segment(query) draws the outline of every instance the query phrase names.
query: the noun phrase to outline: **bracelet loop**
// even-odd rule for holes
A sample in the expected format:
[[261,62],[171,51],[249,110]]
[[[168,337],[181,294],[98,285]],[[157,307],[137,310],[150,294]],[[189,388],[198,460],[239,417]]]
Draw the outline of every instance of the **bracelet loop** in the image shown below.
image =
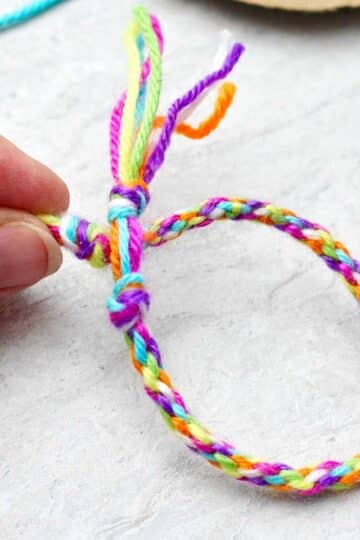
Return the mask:
[[213,113],[196,128],[183,123],[181,119],[185,112],[193,111],[209,89],[225,79],[235,66],[244,50],[241,44],[235,43],[229,51],[221,67],[204,78],[169,107],[166,117],[157,117],[162,75],[161,59],[163,40],[159,22],[142,8],[136,8],[134,22],[130,25],[126,34],[126,45],[129,58],[129,86],[114,108],[110,125],[111,168],[115,183],[110,195],[109,215],[110,231],[75,217],[41,216],[58,242],[70,248],[80,258],[86,258],[97,268],[111,262],[115,283],[107,304],[111,322],[124,332],[132,363],[143,379],[146,393],[157,405],[168,427],[182,438],[188,448],[222,471],[240,481],[266,487],[283,492],[293,492],[303,495],[314,495],[328,489],[339,491],[354,486],[360,482],[360,453],[343,462],[329,460],[314,466],[296,468],[283,463],[262,461],[239,451],[231,444],[215,437],[191,412],[164,369],[158,344],[145,324],[144,315],[150,305],[150,297],[141,274],[141,261],[144,248],[148,246],[155,247],[180,236],[186,230],[207,226],[216,221],[227,219],[263,223],[288,234],[318,255],[330,269],[338,273],[356,299],[360,301],[360,264],[342,243],[334,239],[328,231],[320,225],[299,217],[292,212],[258,200],[230,199],[223,197],[212,198],[193,208],[154,222],[144,233],[139,218],[149,202],[148,185],[163,162],[173,133],[178,133],[195,139],[207,135],[219,125],[234,97],[234,85],[224,82],[220,88]]

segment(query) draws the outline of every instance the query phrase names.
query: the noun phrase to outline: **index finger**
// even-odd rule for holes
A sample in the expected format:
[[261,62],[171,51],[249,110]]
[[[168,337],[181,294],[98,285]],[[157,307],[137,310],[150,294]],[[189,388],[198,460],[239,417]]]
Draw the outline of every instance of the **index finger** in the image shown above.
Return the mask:
[[25,210],[32,213],[60,213],[67,209],[69,202],[69,193],[66,184],[53,172],[49,168],[27,155],[6,139],[0,136],[0,207],[7,207]]

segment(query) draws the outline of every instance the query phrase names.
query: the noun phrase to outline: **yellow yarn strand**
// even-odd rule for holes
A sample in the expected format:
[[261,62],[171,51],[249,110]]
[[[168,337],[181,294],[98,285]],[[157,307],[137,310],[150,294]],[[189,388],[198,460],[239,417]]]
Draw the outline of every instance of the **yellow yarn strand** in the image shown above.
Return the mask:
[[135,21],[129,25],[125,33],[124,40],[128,58],[128,90],[123,113],[122,128],[119,147],[119,174],[122,181],[125,185],[129,186],[133,185],[135,181],[131,176],[131,157],[134,133],[136,104],[138,95],[141,72],[141,68],[140,59],[136,43],[136,39],[138,32],[138,23]]

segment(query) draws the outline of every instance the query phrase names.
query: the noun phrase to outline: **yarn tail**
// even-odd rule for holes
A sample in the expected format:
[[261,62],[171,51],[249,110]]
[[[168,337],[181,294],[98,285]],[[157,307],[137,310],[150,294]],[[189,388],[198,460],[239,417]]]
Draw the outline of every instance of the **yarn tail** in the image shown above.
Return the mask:
[[[233,44],[220,67],[202,79],[182,96],[174,101],[164,116],[158,115],[162,76],[162,58],[164,41],[160,23],[156,17],[148,14],[144,7],[137,7],[134,11],[134,20],[125,32],[125,41],[129,64],[128,89],[120,98],[113,111],[110,123],[110,144],[111,170],[115,183],[122,182],[130,186],[135,186],[139,178],[147,184],[151,182],[164,160],[174,132],[192,139],[199,139],[207,136],[218,127],[232,103],[236,92],[236,84],[225,80],[238,62],[244,50],[243,44],[237,43]],[[214,107],[210,115],[196,126],[192,126],[188,121],[208,91],[218,86]]]

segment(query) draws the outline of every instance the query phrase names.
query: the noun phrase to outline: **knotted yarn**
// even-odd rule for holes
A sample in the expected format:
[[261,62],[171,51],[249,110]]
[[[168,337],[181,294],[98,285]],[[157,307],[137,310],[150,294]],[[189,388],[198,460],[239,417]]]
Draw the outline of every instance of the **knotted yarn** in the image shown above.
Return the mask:
[[110,225],[111,259],[113,274],[116,280],[112,295],[108,300],[107,305],[110,315],[111,322],[117,327],[125,331],[136,326],[136,323],[141,321],[144,314],[150,304],[150,294],[145,290],[144,280],[139,272],[142,253],[142,229],[139,218],[149,200],[147,186],[138,184],[134,187],[116,186],[111,192],[108,218]]
[[[214,197],[194,207],[156,221],[146,230],[142,229],[140,218],[150,201],[149,189],[154,176],[162,164],[174,132],[195,140],[207,136],[220,124],[234,98],[236,86],[226,79],[243,54],[244,47],[236,42],[229,50],[222,65],[201,80],[182,96],[174,101],[164,116],[157,115],[161,87],[163,38],[159,21],[142,7],[134,9],[134,19],[126,30],[125,41],[129,64],[128,90],[123,93],[113,109],[110,124],[110,162],[114,185],[111,190],[108,214],[109,226],[103,227],[72,215],[58,216],[40,215],[59,244],[69,248],[78,258],[88,260],[93,267],[100,268],[111,264],[114,280],[114,287],[107,301],[110,320],[115,327],[123,331],[133,365],[143,380],[146,393],[157,406],[169,428],[181,438],[189,449],[207,460],[209,464],[240,481],[282,492],[289,492],[307,496],[315,495],[326,490],[339,491],[355,486],[360,480],[360,453],[344,461],[328,460],[315,465],[298,468],[279,462],[270,462],[258,459],[238,450],[232,444],[217,438],[193,415],[164,368],[159,347],[146,324],[146,313],[150,307],[150,296],[141,272],[142,257],[145,248],[157,247],[182,235],[185,231],[206,226],[221,220],[250,221],[265,224],[288,234],[300,243],[310,248],[330,269],[339,274],[355,299],[360,300],[360,261],[353,258],[348,249],[322,226],[300,217],[291,211],[263,201],[237,198]],[[217,92],[212,113],[195,127],[187,121],[206,93],[211,94],[210,90]]]

